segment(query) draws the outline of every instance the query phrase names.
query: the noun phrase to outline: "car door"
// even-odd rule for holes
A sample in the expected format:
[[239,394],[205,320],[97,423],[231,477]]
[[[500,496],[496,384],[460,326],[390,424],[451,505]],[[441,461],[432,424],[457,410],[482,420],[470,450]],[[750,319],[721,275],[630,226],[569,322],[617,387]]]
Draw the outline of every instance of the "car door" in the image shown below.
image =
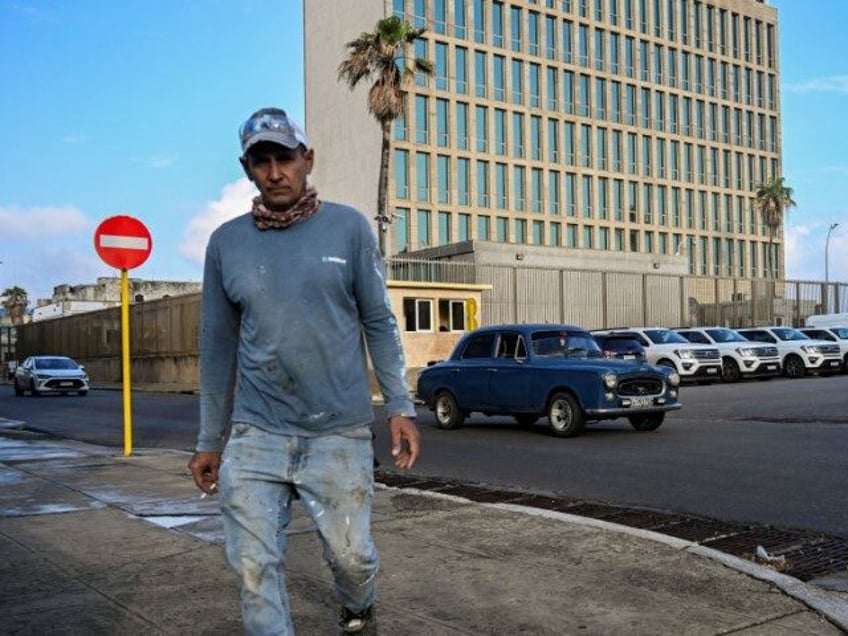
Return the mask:
[[528,365],[527,345],[522,334],[517,332],[504,332],[500,334],[497,349],[498,354],[491,367],[489,388],[490,394],[490,402],[493,409],[502,412],[524,412],[532,409],[533,394],[532,389],[532,371]]
[[489,397],[490,393],[489,380],[494,359],[494,349],[497,338],[497,332],[486,332],[474,336],[470,338],[458,362],[452,370],[453,376],[450,383],[459,406],[462,411],[481,411],[490,408]]

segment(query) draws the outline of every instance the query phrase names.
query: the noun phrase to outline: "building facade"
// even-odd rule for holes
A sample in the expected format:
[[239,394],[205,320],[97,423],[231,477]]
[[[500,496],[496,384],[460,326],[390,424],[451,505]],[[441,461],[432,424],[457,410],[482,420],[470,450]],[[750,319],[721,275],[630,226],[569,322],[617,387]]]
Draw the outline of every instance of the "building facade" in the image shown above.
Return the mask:
[[367,213],[376,209],[380,146],[379,125],[366,111],[367,84],[352,93],[336,76],[348,42],[392,12],[427,31],[414,47],[415,55],[433,61],[434,74],[415,76],[409,86],[406,115],[393,123],[389,207],[393,214],[388,243],[390,254],[410,253],[466,241],[532,246],[575,256],[587,268],[603,269],[615,261],[642,262],[646,271],[662,260],[678,260],[690,275],[753,278],[784,276],[782,229],[772,238],[752,202],[758,185],[781,173],[779,70],[776,9],[760,0],[310,0],[304,4],[306,127],[317,154],[313,180],[324,198],[351,202]]

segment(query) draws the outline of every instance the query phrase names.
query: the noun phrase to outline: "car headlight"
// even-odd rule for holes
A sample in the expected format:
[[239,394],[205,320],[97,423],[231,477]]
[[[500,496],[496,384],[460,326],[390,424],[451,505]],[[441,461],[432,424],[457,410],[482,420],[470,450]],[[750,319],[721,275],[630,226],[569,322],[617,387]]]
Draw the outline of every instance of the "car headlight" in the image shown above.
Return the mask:
[[614,389],[617,385],[618,380],[616,374],[611,372],[607,372],[603,377],[604,384],[607,389]]
[[681,349],[679,350],[675,350],[675,354],[681,359],[690,360],[694,358],[694,355],[692,351],[687,349]]
[[740,348],[736,350],[739,355],[743,357],[756,357],[756,350],[749,348]]
[[680,376],[676,371],[672,371],[667,377],[667,381],[670,386],[675,387],[679,386],[680,382]]
[[814,354],[820,354],[821,352],[820,348],[815,345],[802,345],[801,348],[805,353]]

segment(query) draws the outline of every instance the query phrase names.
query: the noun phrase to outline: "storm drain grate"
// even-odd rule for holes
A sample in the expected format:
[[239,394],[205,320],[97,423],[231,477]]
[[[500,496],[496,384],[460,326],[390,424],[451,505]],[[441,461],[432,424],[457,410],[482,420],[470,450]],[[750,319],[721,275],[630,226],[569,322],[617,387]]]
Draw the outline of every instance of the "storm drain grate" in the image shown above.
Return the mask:
[[662,532],[665,534],[698,543],[702,543],[709,540],[735,534],[745,530],[746,526],[693,517],[685,517],[682,521],[663,527]]
[[703,542],[705,546],[739,556],[753,556],[758,546],[762,546],[769,554],[779,555],[788,550],[800,548],[804,544],[815,540],[814,536],[809,533],[783,530],[770,527],[752,526],[738,533],[714,539],[709,539]]

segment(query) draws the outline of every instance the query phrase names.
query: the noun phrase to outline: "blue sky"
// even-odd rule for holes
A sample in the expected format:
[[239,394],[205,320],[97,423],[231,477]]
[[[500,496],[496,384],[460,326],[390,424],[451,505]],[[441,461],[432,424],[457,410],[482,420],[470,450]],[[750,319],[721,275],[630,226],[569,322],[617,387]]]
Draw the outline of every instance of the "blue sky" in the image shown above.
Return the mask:
[[[238,167],[237,127],[255,108],[280,105],[303,121],[302,7],[297,0],[0,0],[0,281],[0,290],[15,284],[26,288],[32,300],[51,296],[54,285],[87,283],[118,273],[99,260],[92,245],[96,226],[109,215],[126,214],[142,219],[153,235],[153,252],[148,262],[130,276],[163,280],[201,280],[203,252],[209,232],[222,221],[246,210],[253,191]],[[848,24],[847,0],[769,0],[780,12],[784,171],[799,207],[790,214],[787,232],[787,270],[790,278],[824,279],[824,247],[829,224],[840,222],[830,241],[830,280],[848,280],[848,203],[842,191],[848,179],[848,49],[839,25]]]

